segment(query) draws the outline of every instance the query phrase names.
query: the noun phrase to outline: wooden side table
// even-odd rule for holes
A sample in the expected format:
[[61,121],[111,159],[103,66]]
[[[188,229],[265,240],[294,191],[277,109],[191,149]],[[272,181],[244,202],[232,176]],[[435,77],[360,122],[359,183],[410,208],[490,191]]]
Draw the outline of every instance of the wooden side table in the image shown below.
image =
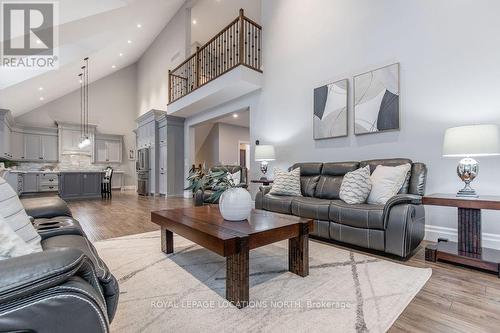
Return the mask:
[[426,260],[434,262],[440,260],[473,267],[497,273],[500,278],[500,251],[498,250],[482,247],[481,232],[481,209],[500,210],[500,196],[481,196],[477,198],[470,198],[458,197],[454,194],[433,194],[428,196],[424,196],[422,200],[424,205],[430,205],[454,207],[458,207],[458,243],[442,239],[438,240],[438,244],[433,244],[426,246],[425,255]]
[[273,180],[267,179],[260,179],[256,180],[251,180],[251,183],[260,183],[264,185],[265,186],[267,186],[273,183]]

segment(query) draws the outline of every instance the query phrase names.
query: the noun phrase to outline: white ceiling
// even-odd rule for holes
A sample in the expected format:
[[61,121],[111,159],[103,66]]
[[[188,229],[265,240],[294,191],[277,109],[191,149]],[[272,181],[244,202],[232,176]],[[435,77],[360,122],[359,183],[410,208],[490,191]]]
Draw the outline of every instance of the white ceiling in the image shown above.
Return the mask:
[[[183,4],[183,0],[59,0],[59,52],[60,66],[58,70],[50,71],[38,71],[0,68],[0,108],[10,109],[15,117],[27,112],[79,88],[78,74],[83,63],[82,59],[87,56],[90,58],[90,80],[94,81],[136,62],[159,33]],[[141,28],[137,28],[137,24],[142,24]],[[40,102],[40,96],[45,99]],[[127,40],[133,41],[130,45]],[[124,53],[120,58],[119,53]],[[40,92],[39,87],[44,87]]]

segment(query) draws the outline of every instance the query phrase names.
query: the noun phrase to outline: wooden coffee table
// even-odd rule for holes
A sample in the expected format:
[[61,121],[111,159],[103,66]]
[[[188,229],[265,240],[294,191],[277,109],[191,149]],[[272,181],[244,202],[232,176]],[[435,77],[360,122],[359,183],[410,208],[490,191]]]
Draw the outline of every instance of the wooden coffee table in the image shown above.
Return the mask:
[[289,239],[289,271],[303,277],[309,275],[309,258],[308,251],[309,231],[313,231],[313,220],[260,210],[253,210],[248,220],[237,222],[224,221],[217,206],[201,206],[203,207],[182,208],[151,212],[151,221],[161,226],[161,250],[167,254],[174,252],[173,232],[193,242],[226,258],[226,299],[239,308],[247,307],[249,299],[249,251],[253,249],[284,240]]

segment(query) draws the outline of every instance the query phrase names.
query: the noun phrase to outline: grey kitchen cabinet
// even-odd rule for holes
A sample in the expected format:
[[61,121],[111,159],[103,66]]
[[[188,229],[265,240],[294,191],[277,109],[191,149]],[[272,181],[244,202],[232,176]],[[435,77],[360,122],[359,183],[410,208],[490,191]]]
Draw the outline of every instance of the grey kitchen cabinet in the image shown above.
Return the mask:
[[24,160],[31,161],[58,161],[57,144],[57,136],[51,135],[47,135],[28,133],[24,133]]
[[24,133],[13,131],[11,135],[11,147],[13,158],[13,159],[17,161],[21,161],[25,160],[24,143]]
[[8,160],[10,160],[13,158],[11,150],[11,129],[9,125],[7,120],[2,117],[6,114],[0,113],[0,158]]
[[66,200],[71,199],[80,199],[101,198],[101,183],[103,172],[61,172],[59,176],[59,195],[61,198]]
[[22,192],[25,193],[29,193],[38,192],[38,174],[36,173],[27,173],[23,175],[23,188]]
[[163,195],[167,195],[167,146],[165,145],[160,145],[159,150],[159,193]]
[[38,192],[45,192],[58,191],[58,175],[55,173],[38,173]]
[[122,139],[96,138],[95,143],[95,163],[122,163],[122,152],[123,146]]
[[159,127],[159,144],[161,145],[165,145],[167,142],[167,127],[166,125],[164,126]]

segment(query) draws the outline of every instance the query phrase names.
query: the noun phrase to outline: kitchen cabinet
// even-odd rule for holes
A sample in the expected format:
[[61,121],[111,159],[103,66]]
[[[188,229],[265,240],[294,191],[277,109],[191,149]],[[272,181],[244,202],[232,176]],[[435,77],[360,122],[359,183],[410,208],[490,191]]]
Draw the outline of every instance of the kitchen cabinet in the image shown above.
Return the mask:
[[0,140],[1,138],[0,147],[0,158],[8,160],[11,160],[13,157],[11,151],[11,129],[7,121],[0,118]]
[[160,145],[159,150],[159,193],[163,195],[167,195],[167,146],[165,145]]
[[11,135],[11,147],[13,158],[13,160],[17,161],[21,161],[25,160],[24,145],[24,133],[13,131]]
[[167,141],[167,127],[166,125],[164,126],[159,127],[159,142],[160,146],[162,145],[166,145]]
[[57,146],[57,136],[25,133],[24,136],[24,160],[31,161],[58,161]]
[[58,123],[59,146],[59,155],[86,155],[94,157],[95,143],[95,131],[96,125],[89,125],[89,137],[91,144],[81,148],[78,146],[81,140],[82,133],[81,132],[80,125],[74,124]]
[[122,154],[123,144],[121,138],[119,139],[100,138],[96,137],[95,144],[95,163],[122,163]]
[[23,188],[22,193],[27,193],[38,192],[38,174],[36,173],[27,173],[23,175]]
[[59,196],[63,199],[78,199],[101,198],[101,182],[104,172],[60,172],[59,179]]

